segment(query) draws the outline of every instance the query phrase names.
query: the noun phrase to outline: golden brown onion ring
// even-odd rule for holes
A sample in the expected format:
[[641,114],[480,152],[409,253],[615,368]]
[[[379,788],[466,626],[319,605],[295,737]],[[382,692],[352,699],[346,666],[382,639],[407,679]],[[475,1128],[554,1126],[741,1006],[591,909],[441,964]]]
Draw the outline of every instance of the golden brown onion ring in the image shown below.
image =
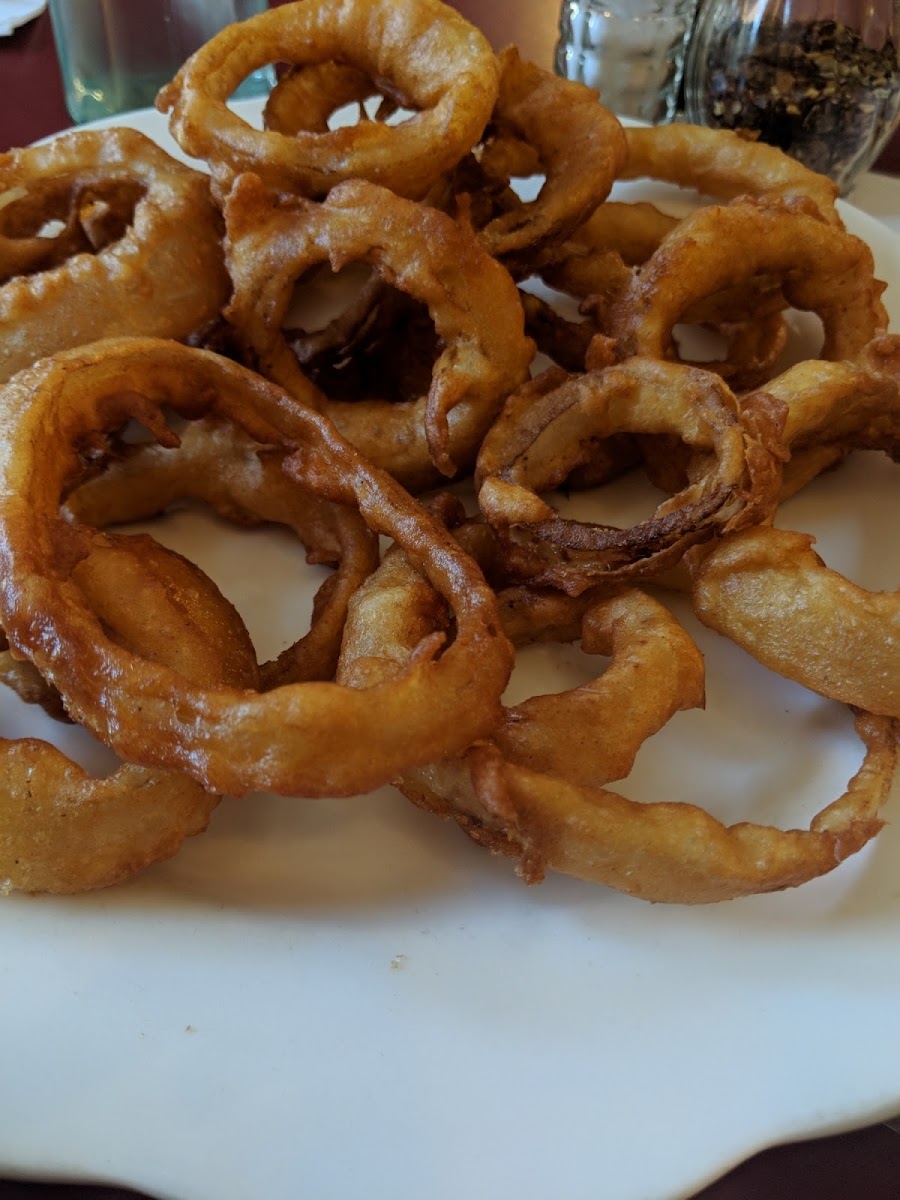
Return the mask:
[[[182,768],[207,788],[241,794],[256,788],[298,795],[351,795],[383,784],[404,768],[457,751],[492,727],[510,668],[510,649],[500,629],[496,600],[473,561],[460,550],[450,534],[388,476],[365,463],[328,422],[258,376],[215,354],[156,339],[114,339],[57,355],[16,376],[0,393],[0,620],[15,651],[28,657],[63,696],[68,710],[105,742],[137,763]],[[114,645],[83,595],[61,571],[52,537],[61,500],[85,474],[82,451],[96,447],[133,419],[144,425],[163,446],[178,443],[163,414],[169,412],[188,420],[213,415],[237,425],[257,442],[290,451],[284,468],[300,486],[330,500],[357,507],[370,529],[396,540],[420,563],[447,612],[447,635],[426,638],[398,679],[363,691],[326,682],[288,684],[263,693],[241,688],[197,685],[177,671]]]
[[703,300],[758,276],[778,278],[786,300],[796,308],[817,313],[822,321],[825,338],[820,357],[831,360],[855,357],[887,324],[887,314],[880,298],[885,285],[875,279],[872,252],[863,241],[798,208],[781,203],[740,200],[726,206],[712,206],[695,210],[678,225],[606,309],[604,329],[618,339],[620,354],[672,359],[678,356],[673,337],[674,327]]
[[[900,718],[900,606],[897,592],[869,592],[827,567],[812,548],[814,539],[804,533],[761,527],[727,537],[709,552],[692,555],[692,601],[701,621],[738,643],[767,667],[822,694],[874,713]],[[857,363],[801,362],[767,385],[767,392],[785,407],[784,446],[791,456],[783,492],[791,493],[854,448],[883,450],[895,461],[900,460],[900,337],[884,336],[868,344]]]
[[840,190],[829,178],[812,171],[778,149],[728,131],[679,123],[655,127],[629,127],[626,131],[629,158],[620,173],[622,179],[652,178],[695,190],[719,200],[731,200],[741,196],[811,202],[825,222],[841,227],[842,221],[834,205]]
[[[479,507],[489,523],[503,533],[511,576],[576,593],[614,576],[641,576],[671,566],[689,546],[772,515],[780,481],[780,457],[772,451],[783,413],[779,404],[760,393],[754,405],[741,406],[717,375],[682,365],[637,358],[572,377],[551,370],[515,392],[484,440],[476,469]],[[560,486],[574,468],[589,464],[594,445],[621,433],[674,437],[705,456],[703,466],[678,494],[659,505],[652,517],[628,530],[559,518],[540,495]]]
[[[694,643],[661,604],[633,588],[585,605],[582,635],[586,651],[612,654],[612,663],[600,679],[561,695],[536,697],[506,711],[492,736],[461,755],[403,773],[396,785],[416,804],[439,815],[452,817],[473,840],[517,860],[519,873],[529,883],[539,882],[550,868],[660,903],[707,903],[799,885],[834,868],[881,830],[879,810],[889,791],[896,758],[894,722],[864,713],[855,725],[866,749],[865,761],[843,795],[814,818],[809,830],[784,830],[745,822],[727,827],[695,804],[670,802],[636,803],[601,785],[628,772],[640,745],[678,711],[703,703],[703,661]],[[433,621],[434,599],[405,555],[391,554],[362,590],[348,627],[340,671],[374,680],[390,677]],[[557,622],[560,637],[571,636],[572,603],[536,594],[523,605],[521,588],[517,593],[515,626],[520,640],[553,637],[555,630],[542,621]]]
[[[53,746],[32,737],[13,741],[0,738],[0,891],[71,893],[118,884],[151,865],[174,855],[186,837],[202,832],[220,798],[178,772],[122,764],[109,777],[93,778]],[[256,658],[240,616],[199,569],[145,536],[109,535],[58,525],[62,556],[76,559],[70,577],[97,610],[108,636],[137,653],[152,653],[196,683],[210,685],[253,686],[257,677]],[[46,686],[43,703],[54,690]]]
[[598,103],[596,92],[584,85],[561,78],[521,59],[515,47],[509,47],[500,54],[501,73],[499,94],[486,140],[485,153],[489,155],[492,139],[520,138],[535,152],[536,167],[545,177],[537,197],[491,219],[478,233],[485,247],[519,277],[530,273],[544,248],[566,237],[606,199],[626,156],[625,134],[615,116]]
[[[617,297],[633,288],[635,275],[658,249],[663,240],[678,228],[679,220],[646,203],[607,202],[598,208],[553,255],[550,262],[540,268],[541,277],[555,289],[585,301],[584,310],[606,326],[606,316]],[[763,277],[703,298],[681,315],[680,324],[701,327],[725,340],[725,355],[711,362],[693,361],[693,365],[713,369],[737,391],[761,385],[769,376],[786,342],[787,332],[782,313],[787,306],[783,298],[779,280]]]
[[828,873],[866,845],[884,827],[879,811],[889,795],[896,763],[896,733],[893,721],[860,713],[854,725],[865,749],[864,761],[842,795],[814,816],[808,829],[781,829],[748,821],[726,826],[696,804],[663,800],[640,804],[606,788],[587,788],[504,761],[492,747],[475,747],[470,754],[470,768],[485,827],[498,839],[488,844],[516,857],[525,882],[537,882],[548,867],[652,902],[687,904],[711,903],[798,886]]
[[868,592],[829,568],[812,549],[814,539],[808,534],[760,526],[724,539],[695,568],[691,598],[699,620],[744,648],[767,667],[823,695],[878,714],[900,718],[900,592]]
[[[330,418],[344,436],[368,459],[417,491],[472,465],[481,438],[509,392],[526,378],[535,347],[524,334],[524,318],[516,287],[504,269],[485,252],[471,232],[437,210],[398,197],[373,184],[358,181],[340,185],[323,203],[271,196],[255,176],[241,177],[226,203],[228,262],[235,290],[226,314],[250,363],[265,376]],[[406,402],[364,398],[350,403],[330,401],[305,377],[283,333],[297,278],[324,261],[336,271],[350,262],[367,262],[389,283],[427,306],[442,346],[427,395]]]
[[284,452],[256,444],[232,425],[201,419],[184,428],[177,450],[152,443],[122,447],[118,459],[94,479],[81,485],[65,506],[68,514],[85,524],[96,526],[147,519],[185,498],[202,500],[225,519],[247,526],[268,522],[289,527],[306,547],[308,562],[335,567],[315,595],[309,632],[259,669],[264,689],[288,682],[334,678],[348,602],[354,591],[378,564],[378,542],[356,511],[300,490],[281,471]]
[[118,128],[101,131],[77,130],[46,143],[0,156],[0,191],[34,187],[63,197],[91,186],[140,186],[142,193],[134,207],[132,223],[123,236],[97,253],[82,252],[47,271],[11,279],[0,287],[0,383],[42,356],[106,336],[133,334],[186,339],[217,317],[230,292],[221,243],[221,219],[211,200],[207,177],[174,160],[139,131]]
[[[320,197],[338,183],[351,177],[371,180],[407,197],[421,197],[443,173],[452,168],[479,140],[496,100],[499,76],[496,58],[484,36],[453,9],[437,0],[348,0],[338,6],[325,0],[305,0],[266,11],[221,31],[191,56],[157,98],[158,110],[170,113],[169,130],[186,153],[206,161],[223,196],[236,176],[250,170],[275,190]],[[351,65],[375,80],[385,80],[417,112],[397,127],[374,121],[324,133],[299,130],[294,136],[254,129],[229,109],[226,102],[241,82],[255,70],[270,63],[313,64],[332,60]]]
[[[528,610],[533,622],[526,628],[520,594],[515,625],[518,642],[580,640],[585,653],[612,657],[612,662],[596,679],[569,691],[530,698],[504,710],[489,739],[508,760],[591,787],[627,776],[640,746],[679,710],[704,705],[704,669],[700,651],[663,605],[634,588],[613,596],[581,603],[581,620],[572,634],[569,606],[561,602],[535,605]],[[374,680],[391,674],[410,652],[410,642],[429,626],[433,606],[421,576],[404,554],[390,553],[356,598],[347,630],[339,674],[346,678]],[[405,794],[435,789],[451,808],[460,793],[465,794],[468,767],[461,757],[404,773],[396,783]],[[565,618],[558,627],[544,621],[557,608]],[[389,600],[392,620],[383,620],[385,600]]]

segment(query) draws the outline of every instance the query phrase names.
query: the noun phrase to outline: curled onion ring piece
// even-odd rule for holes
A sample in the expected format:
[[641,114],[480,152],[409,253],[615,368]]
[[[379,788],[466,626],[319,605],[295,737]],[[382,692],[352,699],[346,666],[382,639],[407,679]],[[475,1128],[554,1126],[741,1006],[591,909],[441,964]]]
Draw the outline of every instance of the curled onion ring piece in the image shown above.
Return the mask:
[[142,193],[135,205],[130,226],[122,237],[95,253],[81,252],[51,269],[10,279],[0,287],[0,383],[44,355],[102,337],[132,334],[187,339],[218,316],[230,291],[221,242],[221,218],[210,197],[207,177],[175,160],[139,131],[117,128],[100,131],[82,130],[56,137],[53,141],[0,156],[0,190],[35,187],[62,196],[91,185],[139,187]]
[[[0,891],[72,893],[113,885],[176,853],[185,838],[203,832],[219,798],[177,771],[148,769],[124,763],[106,778],[94,778],[52,746],[33,737],[16,740],[0,739]],[[57,531],[62,559],[75,559],[70,576],[97,608],[108,634],[119,644],[159,656],[198,683],[252,686],[256,679],[256,658],[240,617],[199,569],[146,536],[108,535],[61,526]]]
[[[637,803],[603,787],[606,781],[626,775],[641,743],[677,711],[703,703],[703,661],[695,645],[664,606],[635,589],[581,603],[588,650],[612,653],[611,667],[597,681],[558,696],[538,697],[505,711],[491,737],[472,746],[465,754],[402,773],[397,785],[414,803],[457,822],[473,840],[516,859],[525,882],[539,882],[550,868],[657,902],[706,903],[798,885],[833,869],[880,830],[879,809],[888,794],[896,757],[896,736],[893,722],[864,713],[855,725],[866,749],[865,760],[843,796],[815,816],[809,830],[783,830],[747,822],[727,827],[695,804],[667,802]],[[385,678],[401,666],[414,643],[433,622],[434,598],[405,556],[392,553],[366,585],[364,600],[349,622],[340,669]],[[518,592],[513,609],[518,640],[540,637],[569,636],[574,611],[571,599]],[[462,531],[467,545],[485,538],[478,529]],[[378,619],[389,608],[389,622]]]
[[492,139],[514,137],[527,143],[535,154],[537,171],[546,177],[535,200],[521,202],[512,210],[493,217],[478,233],[484,246],[516,275],[530,274],[543,248],[567,236],[606,199],[626,156],[625,135],[616,117],[598,102],[596,92],[584,85],[561,78],[521,59],[515,47],[509,47],[500,54],[501,74],[499,92],[484,150],[489,155]]
[[[755,408],[741,406],[717,375],[681,365],[636,358],[576,376],[550,370],[514,393],[484,440],[475,472],[479,506],[488,522],[503,533],[510,576],[576,593],[612,577],[649,574],[673,564],[693,544],[772,515],[780,481],[780,458],[771,449],[782,418],[781,407],[762,393]],[[573,469],[589,462],[594,444],[621,433],[672,436],[707,455],[706,469],[658,507],[652,517],[629,530],[559,518],[540,495],[561,485]]]
[[[419,198],[478,142],[496,100],[499,76],[496,58],[484,36],[453,9],[437,0],[352,0],[336,5],[325,0],[306,0],[266,11],[221,31],[191,56],[157,98],[157,108],[170,114],[170,131],[185,153],[206,160],[223,196],[236,176],[250,170],[276,190],[321,197],[339,182],[352,178],[369,179],[405,196]],[[227,100],[242,81],[256,69],[274,62],[313,64],[333,60],[348,64],[377,80],[386,78],[417,112],[398,127],[372,121],[324,133],[299,130],[294,136],[254,129],[228,109]]]
[[826,222],[841,227],[842,222],[835,205],[840,190],[832,181],[804,166],[777,148],[742,137],[732,131],[676,123],[657,127],[629,127],[626,131],[628,158],[620,173],[622,179],[650,178],[664,181],[723,200],[746,196],[810,202]]
[[865,242],[802,210],[780,202],[739,200],[727,206],[711,206],[693,211],[665,238],[657,250],[606,309],[604,329],[617,338],[622,356],[639,354],[662,359],[676,358],[673,327],[704,299],[757,276],[778,276],[786,300],[797,309],[818,313],[826,335],[820,357],[831,360],[851,359],[887,326],[887,314],[880,298],[885,285],[875,279],[872,254]]
[[[698,649],[664,606],[635,588],[616,595],[580,603],[580,618],[571,629],[571,607],[563,599],[525,606],[518,595],[516,630],[519,642],[581,640],[585,653],[611,656],[612,662],[598,678],[570,691],[531,698],[505,709],[489,740],[506,758],[539,771],[594,786],[628,775],[641,744],[681,709],[702,706],[704,699],[704,664]],[[420,575],[404,554],[389,554],[360,596],[347,629],[340,670],[348,678],[363,672],[385,677],[403,663],[411,651],[411,630],[417,637],[434,622],[434,600]],[[468,768],[463,759],[454,758],[403,774],[396,783],[405,794],[432,790],[452,806],[457,793],[464,794]],[[381,614],[389,597],[393,619],[385,623]],[[564,621],[557,627],[544,622],[561,611]]]
[[307,549],[307,561],[336,567],[315,594],[310,631],[260,668],[264,689],[288,682],[334,678],[349,597],[378,564],[378,542],[357,512],[300,490],[282,472],[284,452],[258,445],[233,426],[209,420],[198,420],[184,428],[177,449],[153,444],[125,447],[122,455],[101,474],[83,485],[67,500],[66,511],[81,522],[96,526],[146,519],[187,498],[202,500],[224,518],[243,525],[276,524],[291,528]]
[[[382,785],[406,767],[462,748],[492,726],[510,668],[510,650],[500,628],[496,599],[474,563],[443,528],[392,479],[364,462],[325,420],[255,374],[212,353],[156,339],[113,339],[53,357],[16,376],[0,393],[0,620],[15,651],[28,657],[60,691],[70,712],[114,749],[138,763],[181,768],[208,789],[242,794],[254,788],[299,795],[350,795]],[[135,418],[166,445],[176,441],[163,412],[190,419],[213,415],[237,425],[256,441],[291,451],[284,469],[307,490],[358,509],[371,530],[394,539],[414,556],[448,608],[447,634],[421,644],[402,677],[364,691],[328,682],[287,684],[264,693],[233,687],[202,687],[159,661],[147,660],[112,643],[83,594],[58,575],[51,537],[61,500],[85,473],[80,448],[96,445]]]
[[699,806],[683,802],[638,803],[605,788],[587,788],[504,761],[492,747],[474,747],[470,759],[473,781],[488,830],[496,828],[527,882],[537,882],[547,867],[654,902],[686,904],[711,903],[798,886],[830,872],[868,843],[884,825],[878,814],[890,791],[896,760],[896,731],[891,720],[861,713],[854,726],[866,750],[863,763],[843,794],[813,817],[808,829],[783,829],[747,822],[726,826]]
[[[526,378],[535,347],[524,333],[524,316],[515,285],[505,270],[484,251],[472,234],[444,214],[362,181],[341,184],[324,203],[273,197],[254,176],[243,176],[235,185],[226,205],[228,263],[235,290],[226,313],[248,358],[261,373],[330,418],[345,437],[368,459],[415,491],[472,465],[480,441],[508,393]],[[282,331],[299,275],[325,261],[336,270],[350,262],[366,262],[395,287],[427,306],[442,346],[427,395],[408,401],[374,400],[330,401],[305,377]]]
[[900,592],[868,592],[829,568],[812,549],[813,539],[808,534],[760,526],[726,538],[696,566],[692,590],[693,607],[703,623],[736,642],[767,667],[823,695],[878,714],[900,718]]

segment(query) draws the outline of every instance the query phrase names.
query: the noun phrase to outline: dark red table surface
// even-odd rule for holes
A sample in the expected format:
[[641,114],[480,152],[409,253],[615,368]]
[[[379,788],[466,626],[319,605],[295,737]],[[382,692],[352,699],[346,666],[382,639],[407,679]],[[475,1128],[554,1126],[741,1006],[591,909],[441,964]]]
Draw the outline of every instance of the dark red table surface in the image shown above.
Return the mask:
[[[877,1125],[849,1133],[770,1149],[754,1157],[700,1193],[694,1200],[896,1200],[900,1197],[900,1136],[885,1126]],[[0,150],[25,144],[71,125],[63,100],[62,87],[49,20],[45,14],[0,42]],[[0,1200],[141,1200],[138,1193],[86,1184],[69,1185],[0,1179]],[[898,135],[876,166],[877,170],[900,176],[900,139]]]

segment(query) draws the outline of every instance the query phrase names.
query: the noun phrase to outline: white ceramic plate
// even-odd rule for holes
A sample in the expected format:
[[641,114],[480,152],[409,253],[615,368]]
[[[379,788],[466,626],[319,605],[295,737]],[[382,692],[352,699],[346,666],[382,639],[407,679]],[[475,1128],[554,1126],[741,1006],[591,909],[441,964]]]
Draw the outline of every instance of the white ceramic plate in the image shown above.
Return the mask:
[[10,35],[18,28],[39,15],[46,7],[46,0],[0,0],[0,37]]
[[[830,876],[792,892],[699,909],[653,906],[560,877],[526,890],[511,869],[385,789],[363,800],[306,802],[261,795],[221,805],[208,834],[191,842],[178,857],[124,888],[68,900],[7,898],[0,906],[0,1173],[124,1182],[172,1200],[448,1200],[515,1195],[521,1200],[676,1200],[772,1142],[846,1129],[900,1111],[900,826],[895,795],[879,840]],[[709,710],[677,716],[644,752],[622,792],[636,798],[694,799],[724,817],[800,822],[840,792],[861,758],[845,711],[767,673],[734,647],[690,623],[709,659]],[[289,539],[228,532],[201,514],[185,512],[168,521],[165,540],[198,558],[245,613],[264,655],[296,635],[306,571]],[[865,454],[784,508],[782,523],[816,532],[825,560],[867,586],[895,587],[900,574],[887,461]],[[2,695],[3,732],[51,735],[88,763],[107,761],[79,731],[66,733]],[[900,243],[877,223],[847,209],[847,222],[872,243],[900,329]],[[516,670],[515,688],[564,686],[583,669],[578,657],[535,652]],[[613,493],[623,512],[648,502],[633,483]],[[126,118],[170,146],[156,113]]]

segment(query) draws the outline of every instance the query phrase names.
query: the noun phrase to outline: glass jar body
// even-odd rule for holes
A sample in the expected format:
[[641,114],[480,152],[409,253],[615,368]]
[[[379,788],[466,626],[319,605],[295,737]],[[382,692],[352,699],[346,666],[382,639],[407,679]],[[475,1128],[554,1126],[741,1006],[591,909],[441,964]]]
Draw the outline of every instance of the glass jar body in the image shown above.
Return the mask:
[[560,13],[555,68],[558,75],[584,83],[597,90],[604,105],[620,115],[655,123],[671,121],[676,113],[683,72],[685,50],[695,15],[698,0],[564,0]]
[[689,122],[751,132],[836,182],[843,192],[876,159],[900,121],[900,0],[866,0],[860,3],[844,0],[705,0],[699,13],[687,55],[684,86],[686,116]]

